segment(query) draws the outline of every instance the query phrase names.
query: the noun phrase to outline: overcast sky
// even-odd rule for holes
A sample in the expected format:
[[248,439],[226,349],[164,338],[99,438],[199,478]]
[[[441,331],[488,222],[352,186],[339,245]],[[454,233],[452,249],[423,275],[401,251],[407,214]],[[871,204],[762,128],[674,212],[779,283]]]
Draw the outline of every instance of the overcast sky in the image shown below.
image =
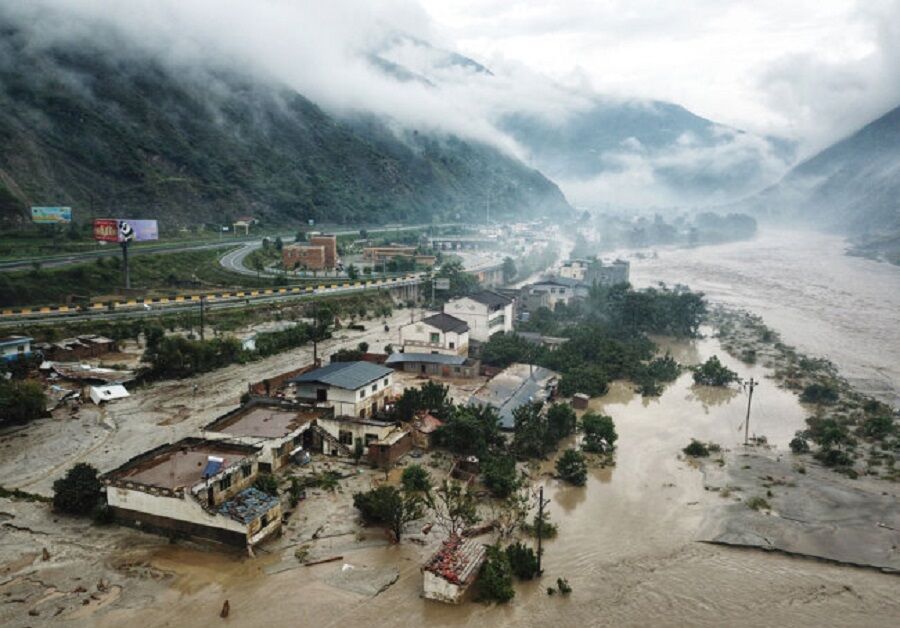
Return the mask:
[[799,139],[807,153],[848,133],[900,103],[900,0],[474,0],[419,0],[433,20],[435,31],[463,52],[489,65],[516,61],[568,84],[590,87],[604,94],[647,97],[675,102],[713,120],[757,132],[778,134]]

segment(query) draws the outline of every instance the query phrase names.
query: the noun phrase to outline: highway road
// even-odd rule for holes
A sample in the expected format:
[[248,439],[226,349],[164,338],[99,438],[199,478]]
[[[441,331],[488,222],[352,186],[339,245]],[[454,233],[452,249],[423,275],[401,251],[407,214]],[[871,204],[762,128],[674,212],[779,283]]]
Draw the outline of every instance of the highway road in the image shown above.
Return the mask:
[[[7,260],[0,260],[0,272],[12,272],[31,268],[36,261],[43,269],[90,261],[95,259],[122,255],[120,248],[112,243],[91,251]],[[130,256],[215,249],[232,247],[239,244],[261,246],[262,238],[242,237],[237,238],[228,236],[220,240],[193,242],[186,242],[181,244],[163,243],[151,245],[142,245],[129,248]],[[368,233],[384,233],[414,230],[432,226],[425,224],[420,225],[392,225],[368,228]],[[360,229],[330,229],[320,226],[317,230],[326,230],[329,234],[344,235],[359,233]],[[273,239],[280,236],[284,239],[293,239],[296,231],[269,236]],[[458,226],[458,223],[443,223],[434,227]],[[254,276],[256,271],[250,271]]]

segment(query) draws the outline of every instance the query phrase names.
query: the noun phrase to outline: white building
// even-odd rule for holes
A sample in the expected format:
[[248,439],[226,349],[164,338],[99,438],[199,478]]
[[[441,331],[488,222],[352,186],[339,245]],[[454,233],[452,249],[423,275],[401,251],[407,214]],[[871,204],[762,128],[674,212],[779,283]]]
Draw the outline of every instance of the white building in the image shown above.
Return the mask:
[[525,307],[529,310],[536,310],[541,307],[545,307],[553,311],[559,303],[567,305],[575,298],[575,288],[564,279],[560,280],[551,278],[541,280],[533,284],[523,287]]
[[335,416],[348,416],[364,418],[373,416],[377,410],[384,409],[387,399],[391,395],[393,369],[367,362],[336,362],[297,376],[288,381],[296,386],[295,396],[298,401],[314,404],[320,407],[333,407]]
[[588,260],[578,259],[572,259],[563,263],[559,270],[559,276],[561,277],[583,281],[590,263]]
[[30,337],[15,335],[0,338],[0,359],[9,362],[21,358],[27,357],[31,355],[31,344],[34,340]]
[[465,321],[445,313],[437,313],[422,320],[404,325],[400,329],[400,336],[403,353],[430,353],[468,356],[469,335],[469,326]]
[[178,442],[164,445],[133,458],[120,467],[100,477],[106,487],[107,503],[118,522],[152,532],[205,538],[250,548],[280,529],[282,515],[281,500],[253,488],[258,472],[258,447],[193,438],[187,438]]
[[479,341],[487,341],[494,333],[511,331],[513,327],[513,299],[489,290],[483,290],[474,294],[449,301],[443,307],[443,312],[468,323],[470,338]]

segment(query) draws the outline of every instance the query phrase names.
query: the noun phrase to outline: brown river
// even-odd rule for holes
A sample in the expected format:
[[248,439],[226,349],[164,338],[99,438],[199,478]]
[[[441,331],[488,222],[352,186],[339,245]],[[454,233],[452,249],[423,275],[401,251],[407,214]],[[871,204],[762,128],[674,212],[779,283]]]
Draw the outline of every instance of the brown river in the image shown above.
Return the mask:
[[[897,576],[797,557],[704,544],[694,540],[708,506],[722,497],[704,490],[700,472],[677,455],[692,437],[715,441],[730,449],[741,444],[746,398],[743,392],[695,388],[686,372],[657,399],[645,400],[619,382],[593,405],[614,417],[619,435],[616,467],[591,470],[586,488],[567,487],[549,478],[542,482],[560,535],[546,544],[544,580],[516,585],[517,596],[505,607],[468,603],[456,608],[422,600],[419,566],[429,550],[411,543],[345,552],[344,560],[358,566],[398,565],[401,578],[374,599],[331,587],[324,580],[340,568],[340,562],[267,575],[262,569],[279,558],[238,559],[176,546],[161,547],[151,561],[177,575],[164,592],[153,599],[131,601],[95,619],[106,625],[174,626],[218,623],[245,626],[466,626],[482,628],[497,626],[884,626],[900,624],[900,580]],[[658,258],[632,262],[634,283],[679,282],[707,291],[711,298],[752,309],[803,351],[832,358],[846,374],[874,389],[897,396],[900,269],[842,256],[839,240],[824,235],[800,240],[782,233],[765,235],[756,242],[660,252]],[[794,396],[774,386],[762,366],[747,366],[728,357],[713,338],[687,343],[664,343],[680,363],[692,364],[715,354],[744,377],[763,378],[754,396],[754,430],[782,449],[807,415]],[[548,596],[544,590],[560,576],[567,578],[574,590],[569,597]],[[223,622],[217,614],[225,597],[231,602],[231,616]]]

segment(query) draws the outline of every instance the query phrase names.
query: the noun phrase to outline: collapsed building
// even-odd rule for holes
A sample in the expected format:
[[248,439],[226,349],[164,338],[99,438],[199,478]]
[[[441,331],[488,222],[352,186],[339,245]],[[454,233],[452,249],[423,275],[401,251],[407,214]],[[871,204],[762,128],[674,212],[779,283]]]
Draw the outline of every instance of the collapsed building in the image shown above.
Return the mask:
[[437,552],[431,556],[422,569],[424,594],[425,598],[442,602],[456,604],[460,603],[467,590],[477,579],[480,569],[486,558],[486,550],[484,545],[474,539],[454,535],[445,540]]
[[203,538],[249,548],[281,530],[282,510],[280,499],[257,490],[253,485],[259,474],[260,447],[251,445],[198,438],[186,438],[178,442],[166,444],[136,456],[121,466],[100,476],[105,485],[108,505],[118,523],[169,536],[186,536]]

